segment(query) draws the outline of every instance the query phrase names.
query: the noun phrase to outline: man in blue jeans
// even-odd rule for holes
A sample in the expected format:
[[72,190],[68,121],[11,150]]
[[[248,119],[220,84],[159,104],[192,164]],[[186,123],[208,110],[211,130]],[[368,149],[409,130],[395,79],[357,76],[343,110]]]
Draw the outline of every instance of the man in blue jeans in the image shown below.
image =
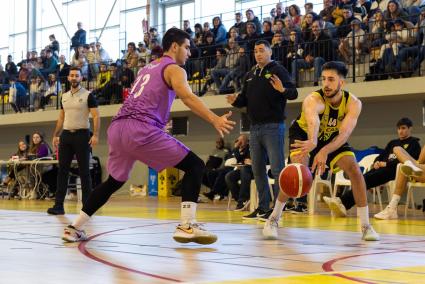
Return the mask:
[[319,78],[321,75],[322,69],[322,65],[326,62],[334,60],[334,52],[335,48],[333,46],[332,40],[326,33],[321,30],[320,24],[319,20],[312,23],[312,31],[311,35],[306,44],[304,55],[304,59],[297,59],[292,62],[292,78],[296,85],[299,86],[299,77],[298,73],[300,69],[308,69],[314,67],[314,86],[318,86]]
[[[241,93],[227,96],[227,101],[232,105],[239,108],[246,107],[249,118],[251,122],[250,137],[250,154],[252,162],[252,168],[256,185],[259,195],[259,206],[255,211],[243,218],[248,219],[253,219],[262,218],[266,219],[271,212],[270,207],[270,199],[268,179],[266,171],[266,162],[269,158],[273,178],[277,179],[284,165],[284,136],[285,124],[284,126],[286,101],[296,99],[298,95],[296,88],[292,83],[288,72],[283,66],[271,59],[272,54],[272,50],[268,41],[260,40],[255,43],[254,51],[255,59],[257,63],[246,75]],[[273,189],[275,198],[280,190],[276,181]]]

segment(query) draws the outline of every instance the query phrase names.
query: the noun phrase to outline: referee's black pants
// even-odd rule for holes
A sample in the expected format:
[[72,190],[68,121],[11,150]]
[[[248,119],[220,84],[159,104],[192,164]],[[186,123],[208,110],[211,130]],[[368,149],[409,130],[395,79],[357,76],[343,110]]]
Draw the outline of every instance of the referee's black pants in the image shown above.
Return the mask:
[[[367,172],[363,175],[365,180],[366,185],[366,189],[370,189],[384,184],[390,181],[395,179],[397,167],[397,164],[391,164],[388,166],[377,169],[373,169]],[[351,189],[346,191],[345,191],[343,195],[341,196],[341,200],[343,204],[347,210],[353,207],[355,204],[354,196]]]
[[63,131],[60,137],[59,150],[59,166],[57,180],[57,188],[55,202],[55,206],[59,207],[63,206],[64,201],[68,185],[68,179],[71,163],[75,155],[78,163],[79,175],[80,175],[82,192],[82,202],[85,203],[92,189],[89,165],[90,161],[90,147],[89,143],[90,137],[90,133],[88,129],[81,129],[73,131],[63,130]]

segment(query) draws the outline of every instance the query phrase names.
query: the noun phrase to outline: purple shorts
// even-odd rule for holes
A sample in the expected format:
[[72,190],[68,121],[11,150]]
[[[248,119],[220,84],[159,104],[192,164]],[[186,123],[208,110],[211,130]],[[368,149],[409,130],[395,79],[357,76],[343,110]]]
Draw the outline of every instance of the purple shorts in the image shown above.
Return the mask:
[[109,174],[115,179],[119,181],[125,181],[129,179],[129,175],[134,165],[135,161],[139,161],[158,171],[177,165],[190,151],[186,146],[164,131],[148,122],[144,122],[131,119],[121,119],[112,122],[107,132],[109,148],[109,156],[107,166]]

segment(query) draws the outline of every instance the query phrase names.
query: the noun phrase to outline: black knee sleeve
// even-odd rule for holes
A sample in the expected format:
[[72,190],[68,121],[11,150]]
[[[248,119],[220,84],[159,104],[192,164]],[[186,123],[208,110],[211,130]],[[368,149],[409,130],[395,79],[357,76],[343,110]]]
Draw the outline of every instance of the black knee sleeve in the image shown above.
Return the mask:
[[182,182],[183,187],[182,194],[182,202],[186,201],[197,202],[199,194],[203,176],[205,169],[205,163],[195,154],[191,150],[182,161],[175,166],[177,168],[185,172]]
[[88,216],[92,216],[96,211],[106,203],[112,194],[122,187],[125,182],[117,181],[113,177],[109,175],[107,180],[101,184],[96,187],[91,193],[87,201],[83,205],[82,211],[86,213]]

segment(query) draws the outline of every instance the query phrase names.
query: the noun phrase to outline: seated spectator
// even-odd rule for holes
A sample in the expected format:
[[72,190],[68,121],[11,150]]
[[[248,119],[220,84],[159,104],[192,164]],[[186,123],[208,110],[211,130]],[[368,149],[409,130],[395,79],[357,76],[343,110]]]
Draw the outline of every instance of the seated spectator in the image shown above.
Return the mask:
[[[235,66],[237,60],[239,56],[238,49],[235,42],[231,40],[232,47],[226,52],[226,56],[225,67],[221,69],[215,69],[211,71],[211,76],[214,81],[215,84],[219,91],[223,91],[227,89],[227,84],[226,85],[226,86],[222,85],[222,79],[224,79],[231,71]],[[228,78],[225,82],[229,83],[231,79]]]
[[66,62],[66,59],[64,55],[61,55],[59,58],[60,62],[58,64],[59,79],[60,83],[65,85],[65,91],[69,90],[69,83],[67,79],[67,78],[69,74],[70,65]]
[[204,69],[209,69],[213,67],[216,63],[215,59],[217,47],[215,43],[214,36],[211,32],[209,32],[205,34],[205,42],[204,44],[200,46],[200,57],[205,59],[204,60]]
[[292,31],[294,31],[300,35],[303,33],[299,27],[299,26],[294,25],[294,23],[291,17],[287,17],[284,19],[284,23],[283,34],[284,38],[287,42],[289,40],[289,36]]
[[[418,138],[411,136],[412,127],[413,125],[411,120],[407,118],[402,118],[397,123],[397,129],[398,139],[391,140],[387,145],[382,153],[376,158],[372,169],[364,174],[364,177],[367,190],[384,184],[392,180],[396,177],[396,171],[398,163],[404,161],[395,149],[400,148],[404,148],[407,153],[416,159],[418,158],[421,150]],[[328,205],[332,203],[337,206],[330,206],[330,208],[336,209],[335,214],[338,216],[345,216],[347,211],[355,205],[354,196],[352,190],[347,190],[340,198],[336,198],[332,200],[328,198],[324,200]]]
[[252,56],[250,56],[252,64],[254,61],[254,55],[253,55],[255,43],[258,39],[259,41],[259,37],[256,32],[256,28],[255,24],[251,22],[247,22],[246,26],[247,32],[247,34],[245,38],[244,37],[244,42],[241,44],[244,44],[246,48],[246,52],[247,52]]
[[325,62],[334,60],[334,50],[332,41],[330,37],[320,29],[319,21],[315,21],[312,25],[312,35],[307,42],[305,51],[303,55],[305,57],[302,59],[297,59],[292,62],[292,77],[295,83],[298,85],[298,72],[300,68],[306,69],[314,67],[314,85],[318,87],[318,82],[321,75],[322,66]]
[[229,32],[229,36],[228,40],[232,39],[240,45],[243,40],[241,36],[239,34],[239,30],[235,27],[231,27],[233,28],[230,28]]
[[[161,46],[155,46],[151,51],[151,61],[155,60],[163,56],[163,48],[162,50]],[[137,72],[136,73],[135,75],[137,75]],[[135,70],[137,71],[137,69]]]
[[[206,39],[206,35],[209,33],[212,33],[212,31],[211,31],[209,22],[204,22],[203,27],[203,38]],[[205,41],[204,42],[205,44]]]
[[[357,18],[351,22],[352,31],[345,38],[341,40],[341,42],[339,46],[339,50],[342,56],[346,63],[352,63],[351,57],[353,56],[352,52],[354,47],[357,62],[361,60],[360,56],[367,46],[367,42],[364,31],[361,27],[361,22]],[[354,41],[353,39],[354,36]]]
[[203,42],[204,41],[203,36],[202,25],[198,23],[194,26],[195,31],[194,34],[194,43],[198,46],[200,46]]
[[[286,48],[284,46],[284,48],[283,55],[287,55],[282,57],[282,64],[288,71],[290,74],[292,71],[292,62],[297,59],[302,59],[303,50],[304,48],[304,44],[299,33],[292,31],[290,34],[289,39],[290,40],[286,42]],[[285,49],[286,49],[286,53],[285,54]]]
[[214,17],[212,21],[213,23],[213,27],[212,32],[214,35],[215,41],[217,45],[223,45],[225,44],[227,40],[226,35],[227,35],[227,31],[222,22],[219,16],[215,17]]
[[[14,166],[16,165],[9,165],[7,170],[8,174],[4,180],[2,181],[3,185],[8,186],[13,180],[20,179],[19,183],[25,183],[24,179],[28,178],[27,175],[26,166],[22,165]],[[18,147],[17,152],[13,154],[13,158],[17,158],[16,157],[20,160],[26,160],[27,158],[28,151],[28,147],[24,140],[20,140],[18,143]],[[17,194],[13,188],[12,191],[8,197],[12,197]]]
[[333,10],[332,15],[334,19],[334,23],[336,27],[339,27],[344,25],[345,24],[344,21],[346,17],[346,15],[344,15],[344,10],[346,9],[351,11],[351,15],[352,15],[353,3],[354,5],[356,1],[350,0],[341,0],[337,5],[335,9]]
[[57,80],[56,75],[57,74],[51,73],[53,74],[49,74],[45,93],[44,91],[44,96],[41,97],[40,105],[40,109],[43,111],[45,110],[45,106],[48,105],[52,96],[58,97],[58,94],[62,93],[61,92],[61,83]]
[[54,34],[50,34],[52,35],[49,35],[50,44],[47,47],[48,50],[49,48],[52,52],[54,57],[58,60],[60,48],[59,42],[56,39]]
[[252,169],[249,148],[249,144],[248,137],[242,133],[235,142],[232,157],[236,159],[237,168],[234,170],[229,172],[225,175],[225,179],[227,187],[231,192],[233,197],[237,202],[236,206],[235,211],[241,211],[246,208],[249,204],[250,194],[250,185],[253,178],[253,174]]
[[18,112],[22,113],[23,108],[25,108],[27,104],[27,101],[26,90],[22,84],[16,81],[16,77],[11,76],[9,79],[10,88],[9,89],[9,102],[16,114]]
[[[246,19],[247,17],[246,26],[249,22],[250,23],[254,24],[255,28],[255,30],[254,30],[257,36],[261,36],[260,35],[262,31],[262,26],[258,18],[258,17],[255,16],[253,11],[252,9],[248,9],[247,11],[246,9]],[[247,32],[248,34],[248,31]]]
[[18,76],[17,81],[23,85],[26,89],[28,88],[28,84],[29,78],[30,73],[27,67],[27,62],[22,62],[21,67],[18,73]]
[[351,22],[356,19],[353,14],[351,7],[345,6],[342,11],[343,15],[343,19],[344,18],[340,26],[338,26],[337,31],[337,37],[340,39],[346,38],[346,37],[351,31]]
[[284,34],[284,30],[285,26],[284,20],[278,19],[279,20],[275,20],[275,23],[273,27],[273,32],[275,33],[279,32],[283,34]]
[[139,42],[138,47],[139,57],[139,61],[142,57],[143,58],[145,63],[149,63],[150,62],[151,50],[148,49],[143,43]]
[[83,47],[83,52],[84,52],[87,59],[87,61],[89,69],[89,80],[92,80],[93,78],[97,78],[97,75],[99,71],[99,65],[96,59],[95,53],[96,51],[95,41],[89,44],[91,45],[85,44]]
[[333,1],[331,0],[324,0],[323,3],[324,6],[322,11],[320,11],[319,15],[322,19],[324,21],[328,22],[335,23],[335,20],[332,14],[336,7],[333,5]]
[[387,5],[387,7],[385,11],[384,12],[384,18],[387,22],[396,20],[397,19],[401,19],[405,21],[409,21],[410,19],[408,14],[403,10],[398,1],[394,0],[390,0]]
[[128,67],[132,70],[135,75],[137,75],[137,66],[138,62],[139,54],[136,49],[135,43],[133,42],[129,42],[127,45],[127,51],[123,57],[122,59],[126,60],[128,64]]
[[401,197],[407,190],[407,184],[409,181],[425,183],[425,146],[424,146],[419,156],[418,160],[410,155],[403,147],[395,147],[394,150],[397,154],[401,163],[404,163],[400,168],[399,172],[395,181],[395,191],[392,196],[389,205],[382,211],[374,215],[375,219],[387,220],[392,219],[398,219],[397,208],[400,201]]
[[[225,68],[226,60],[226,51],[222,48],[218,48],[216,52],[216,65],[211,69],[209,69],[209,74],[210,74],[215,70],[217,70]],[[202,96],[207,92],[208,88],[214,81],[211,75],[207,75],[207,79],[202,89],[199,93],[199,96]]]
[[9,75],[4,70],[3,66],[0,63],[0,94],[2,94],[7,90],[9,89]]
[[276,5],[275,10],[276,16],[275,14],[274,18],[275,23],[277,20],[282,20],[287,17],[287,14],[285,14],[282,4],[283,4],[282,2],[278,2]]
[[307,42],[311,37],[312,33],[312,23],[319,19],[318,18],[317,14],[313,12],[310,12],[305,15],[303,23],[301,27],[302,37],[303,41]]
[[8,55],[7,58],[7,62],[5,66],[5,70],[9,76],[14,76],[15,78],[18,74],[18,72],[17,67],[13,61],[12,56],[13,55]]
[[284,38],[282,34],[283,33],[278,32],[276,33],[275,33],[273,37],[271,46],[272,52],[272,59],[279,62],[279,63],[283,64],[284,61],[288,51],[287,52],[287,47],[288,43]]
[[263,32],[260,37],[262,39],[267,40],[270,44],[272,41],[272,39],[274,34],[272,30],[272,23],[269,21],[264,21],[263,24]]
[[194,37],[194,33],[191,29],[190,25],[190,21],[188,20],[184,20],[183,25],[183,30],[189,34],[192,39]]
[[302,23],[301,22],[302,17],[301,16],[301,12],[299,6],[295,5],[297,4],[293,4],[289,6],[289,17],[292,21],[294,25],[300,27]]
[[235,15],[235,22],[234,24],[229,31],[229,33],[232,28],[236,28],[238,32],[238,34],[242,37],[240,38],[244,38],[246,34],[246,31],[245,22],[242,21],[243,17],[242,13],[238,12],[236,12]]
[[155,27],[151,27],[149,30],[150,38],[150,40],[154,40],[159,43],[158,44],[160,47],[162,43],[162,40],[159,34],[157,29]]
[[97,78],[96,84],[96,88],[93,92],[93,93],[96,97],[99,105],[103,105],[111,103],[110,102],[110,97],[109,95],[110,93],[108,89],[108,84],[111,80],[111,74],[108,70],[107,66],[105,63],[101,63],[100,66],[100,71]]
[[369,21],[370,27],[369,25],[369,30],[370,32],[368,36],[369,36],[369,40],[371,43],[371,47],[379,47],[385,43],[386,42],[385,37],[385,31],[386,27],[384,19],[383,12],[379,11],[377,11],[374,15],[372,20]]
[[122,70],[120,76],[120,82],[122,87],[125,88],[130,88],[133,83],[135,79],[134,74],[130,68],[129,68],[127,63],[124,59],[122,62]]
[[81,45],[77,47],[74,54],[73,55],[71,60],[70,65],[74,67],[79,65],[79,61],[80,55],[83,55],[84,57],[84,50],[83,45]]
[[57,60],[53,55],[53,54],[52,50],[48,49],[47,51],[46,49],[46,59],[45,68],[41,69],[40,71],[44,78],[45,79],[47,79],[48,75],[56,72],[57,64],[58,63]]
[[36,110],[39,110],[41,106],[41,99],[44,95],[45,89],[46,89],[46,85],[43,77],[37,76],[38,77],[33,77],[29,80],[31,81],[29,88],[29,112],[32,112]]
[[109,63],[111,60],[111,59],[107,51],[103,48],[101,43],[100,42],[96,42],[96,53],[95,51],[96,62],[100,63],[101,62],[105,62]]
[[368,17],[371,10],[371,2],[367,0],[359,0],[357,5],[353,6],[353,12],[354,16],[362,22],[364,22]]
[[[239,50],[236,62],[234,67],[230,71],[224,78],[219,88],[219,94],[225,94],[233,92],[238,92],[241,87],[241,78],[249,71],[250,65],[250,60],[248,56],[245,51],[245,47],[241,46]],[[235,89],[228,86],[232,80],[235,84]]]

